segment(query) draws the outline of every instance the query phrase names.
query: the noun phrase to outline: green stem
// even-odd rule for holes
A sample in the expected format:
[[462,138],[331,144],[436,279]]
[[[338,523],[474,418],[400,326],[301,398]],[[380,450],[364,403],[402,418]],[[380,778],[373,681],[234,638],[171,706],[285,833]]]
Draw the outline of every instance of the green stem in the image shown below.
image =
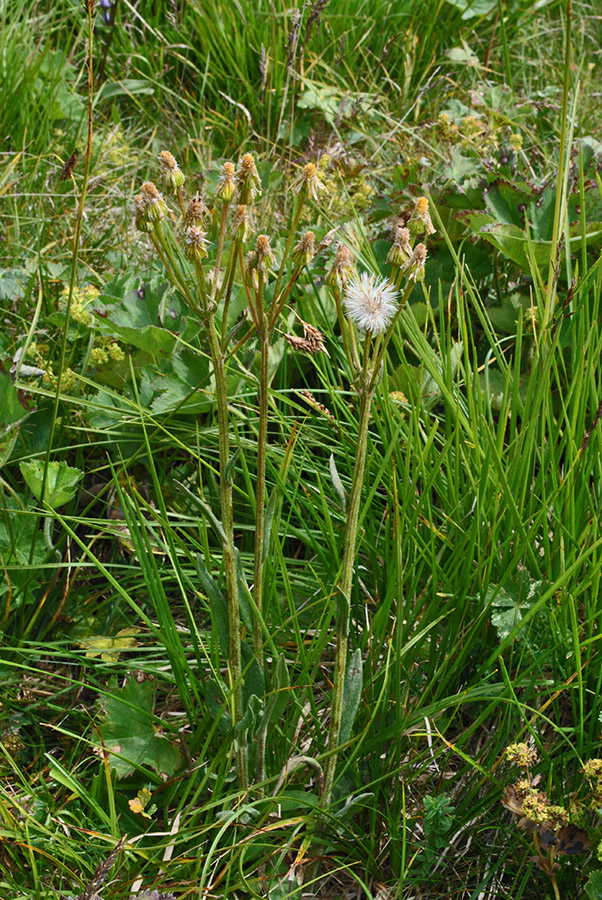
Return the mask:
[[350,329],[346,318],[344,314],[340,292],[337,286],[333,286],[333,293],[337,310],[337,315],[345,353],[347,360],[352,371],[359,373],[360,369],[360,363],[354,334]]
[[[253,596],[255,607],[253,630],[254,655],[260,668],[263,672],[263,646],[262,625],[264,550],[264,537],[266,486],[266,461],[267,447],[270,332],[263,300],[263,278],[261,274],[257,299],[257,311],[260,318],[260,371],[258,389],[258,407],[259,419],[258,426],[257,467],[255,499],[254,579]],[[262,729],[257,738],[256,780],[260,783],[265,780],[265,733]]]
[[222,205],[222,209],[218,242],[214,272],[212,289],[211,293],[213,298],[216,296],[218,285],[219,273],[224,244],[227,215],[229,203],[224,202]]
[[369,340],[367,336],[361,379],[358,434],[352,486],[347,513],[344,550],[336,617],[336,647],[333,692],[328,746],[329,754],[325,764],[324,787],[320,805],[324,808],[329,806],[334,782],[338,753],[338,744],[342,718],[344,686],[347,662],[349,619],[352,586],[355,566],[359,515],[364,477],[368,437],[368,430],[373,392],[368,383]]
[[[223,538],[223,557],[226,583],[229,635],[229,650],[228,669],[233,698],[233,728],[241,721],[243,716],[243,681],[240,633],[241,629],[239,592],[233,531],[232,480],[226,473],[230,455],[230,433],[228,403],[224,358],[215,324],[214,316],[210,314],[205,319],[215,380],[218,424],[220,475],[220,497]],[[248,787],[248,750],[246,734],[237,735],[236,764],[238,789],[245,791]]]
[[196,309],[193,298],[185,282],[180,276],[177,267],[172,266],[173,260],[173,256],[169,259],[164,249],[166,245],[160,222],[156,223],[154,231],[150,233],[150,237],[161,260],[172,282],[186,297],[193,309]]
[[571,39],[572,17],[572,0],[566,0],[566,34],[564,76],[561,116],[561,125],[559,145],[559,157],[552,239],[542,328],[544,334],[552,320],[554,308],[556,291],[556,268],[558,264],[558,252],[562,222],[563,201],[565,196],[565,168],[567,133],[568,99],[570,84]]
[[287,259],[290,252],[296,229],[300,218],[304,203],[305,198],[300,195],[288,231],[288,235],[287,242],[278,273],[273,296],[275,301],[278,296]]

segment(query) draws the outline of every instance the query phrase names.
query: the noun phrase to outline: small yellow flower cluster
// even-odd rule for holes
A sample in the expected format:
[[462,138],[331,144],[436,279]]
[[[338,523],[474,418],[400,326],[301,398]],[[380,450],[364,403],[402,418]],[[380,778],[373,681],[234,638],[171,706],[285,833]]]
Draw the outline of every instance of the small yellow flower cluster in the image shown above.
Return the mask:
[[[89,308],[90,304],[93,303],[100,294],[99,290],[95,285],[88,284],[81,288],[75,288],[73,294],[70,311],[71,320],[87,327],[91,326],[94,318]],[[62,292],[63,302],[66,304],[69,293],[69,287],[65,286]]]
[[[61,392],[68,392],[72,390],[77,381],[77,375],[69,366],[62,372],[61,385]],[[47,386],[53,389],[56,388],[57,382],[57,377],[54,372],[52,363],[47,363],[46,368],[42,377],[42,382]]]
[[[350,205],[357,213],[363,211],[369,204],[375,191],[367,179],[363,165],[347,166],[329,154],[323,154],[320,158],[317,168],[319,178],[330,198],[329,212],[334,216],[348,210]],[[341,191],[341,183],[345,189]]]
[[109,361],[109,357],[107,351],[102,347],[93,347],[90,353],[90,361],[92,365],[97,366],[101,366],[105,364]]
[[105,365],[110,361],[119,362],[125,358],[125,354],[122,348],[116,341],[107,338],[102,340],[101,344],[92,348],[90,352],[90,363],[94,366],[99,367]]
[[434,134],[446,144],[459,144],[464,148],[474,150],[481,156],[486,156],[499,147],[501,142],[508,143],[510,147],[515,153],[521,151],[523,142],[522,136],[516,132],[510,133],[509,127],[505,124],[501,124],[493,115],[489,119],[485,111],[482,116],[471,114],[466,115],[458,122],[453,122],[450,114],[446,112],[440,113],[433,127]]
[[525,743],[517,743],[506,746],[505,755],[507,759],[519,767],[528,769],[537,763],[539,757],[536,751]]
[[602,805],[602,759],[594,758],[585,763],[582,770],[585,777],[588,781],[590,786],[592,796],[591,803],[592,808],[599,809]]
[[522,150],[523,140],[522,136],[518,133],[514,133],[510,135],[509,142],[510,146],[514,151],[518,153]]

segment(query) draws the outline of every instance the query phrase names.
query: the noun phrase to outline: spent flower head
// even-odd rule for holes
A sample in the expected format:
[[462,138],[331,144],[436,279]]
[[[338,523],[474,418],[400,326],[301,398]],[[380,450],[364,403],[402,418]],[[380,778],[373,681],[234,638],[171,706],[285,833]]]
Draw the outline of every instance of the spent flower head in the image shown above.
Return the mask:
[[277,266],[277,261],[270,245],[270,236],[263,234],[257,235],[255,252],[256,258],[256,266],[258,270],[265,272]]
[[189,201],[184,218],[184,225],[186,228],[194,226],[203,228],[203,215],[207,210],[200,196],[196,195]]
[[141,193],[135,197],[136,211],[136,225],[139,230],[144,231],[152,231],[153,225],[161,221],[168,212],[168,208],[167,204],[153,182],[145,182],[141,187]]
[[252,203],[255,197],[261,194],[261,184],[258,171],[252,154],[246,152],[241,159],[235,177],[238,192],[239,204],[246,205]]
[[433,234],[436,230],[433,225],[429,211],[429,206],[428,199],[424,197],[420,197],[415,201],[415,205],[407,224],[408,229],[411,235],[415,236],[426,232],[427,236]]
[[195,226],[191,226],[186,229],[184,237],[185,245],[185,254],[188,259],[199,262],[208,255],[207,250],[207,233],[201,227]]
[[248,239],[253,230],[250,221],[249,210],[247,206],[243,204],[238,206],[234,215],[233,224],[233,231],[236,238],[244,242]]
[[409,230],[405,227],[398,227],[395,232],[392,245],[387,256],[387,262],[394,266],[401,266],[411,257],[412,253]]
[[291,185],[291,191],[310,198],[316,202],[319,198],[319,194],[328,190],[318,177],[318,170],[314,163],[307,163],[304,167],[301,173]]
[[315,250],[315,234],[311,231],[307,231],[303,235],[297,245],[293,248],[291,257],[295,265],[299,267],[308,266],[311,262],[314,256]]
[[222,173],[216,187],[216,198],[221,200],[225,203],[229,203],[233,198],[236,185],[236,176],[235,167],[232,162],[225,162],[222,168]]
[[257,236],[255,250],[249,253],[247,259],[247,280],[257,289],[259,283],[258,278],[260,272],[265,282],[268,272],[276,267],[277,261],[270,245],[270,239],[268,235],[261,234]]
[[161,166],[161,180],[165,187],[171,189],[175,194],[185,184],[185,178],[184,174],[179,167],[173,155],[168,151],[161,151],[158,156],[158,160]]
[[142,195],[143,201],[148,209],[150,218],[156,222],[160,222],[163,217],[166,216],[169,208],[161,195],[152,181],[145,181],[139,191]]
[[327,273],[325,277],[325,282],[331,286],[340,288],[344,287],[353,275],[355,271],[355,266],[353,254],[345,244],[338,242],[336,249],[336,254],[331,268]]
[[290,345],[296,350],[313,354],[320,352],[324,352],[327,356],[330,356],[325,345],[325,338],[323,333],[309,323],[302,321],[303,327],[303,337],[290,334],[285,334],[284,336]]
[[374,334],[386,331],[394,317],[398,307],[398,293],[392,284],[386,279],[364,272],[359,277],[355,277],[347,283],[344,292],[344,304],[347,316],[360,329]]
[[425,275],[425,263],[427,255],[426,246],[422,243],[418,243],[414,249],[411,255],[402,266],[401,270],[408,279],[416,282],[420,282],[424,281]]

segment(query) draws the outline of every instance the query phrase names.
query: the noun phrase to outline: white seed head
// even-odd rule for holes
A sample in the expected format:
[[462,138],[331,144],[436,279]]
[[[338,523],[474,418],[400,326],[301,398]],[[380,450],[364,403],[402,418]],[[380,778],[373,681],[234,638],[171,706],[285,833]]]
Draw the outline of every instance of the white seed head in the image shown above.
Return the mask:
[[355,323],[358,329],[373,333],[381,333],[386,331],[396,313],[398,305],[398,294],[393,285],[385,279],[363,272],[359,277],[355,277],[346,284],[344,292],[344,305],[348,318]]

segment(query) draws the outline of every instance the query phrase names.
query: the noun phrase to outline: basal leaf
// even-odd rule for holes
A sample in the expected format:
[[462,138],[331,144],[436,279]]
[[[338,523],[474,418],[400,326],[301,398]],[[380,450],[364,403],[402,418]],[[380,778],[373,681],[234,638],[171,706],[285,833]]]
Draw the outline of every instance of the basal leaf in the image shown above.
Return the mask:
[[116,770],[118,777],[126,777],[134,772],[136,765],[151,767],[162,773],[170,775],[176,771],[180,761],[179,752],[175,745],[157,733],[156,721],[153,715],[155,700],[155,682],[148,680],[139,682],[131,678],[123,689],[104,696],[100,701],[106,718],[99,728],[102,739],[109,754],[110,765]]
[[[51,506],[56,508],[70,501],[75,495],[78,483],[84,474],[80,469],[68,466],[65,462],[51,461],[48,465],[48,470],[45,494],[44,500]],[[37,500],[42,501],[42,492],[44,472],[44,460],[32,460],[20,463],[20,470],[28,486]]]

